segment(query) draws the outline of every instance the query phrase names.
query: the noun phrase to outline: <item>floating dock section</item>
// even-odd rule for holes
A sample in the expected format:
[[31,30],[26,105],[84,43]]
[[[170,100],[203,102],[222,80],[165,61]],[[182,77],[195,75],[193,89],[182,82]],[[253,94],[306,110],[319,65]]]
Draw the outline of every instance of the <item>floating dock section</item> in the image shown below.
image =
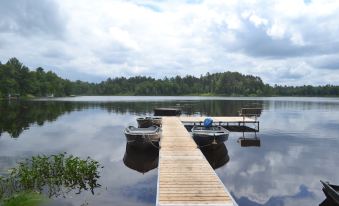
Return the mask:
[[[240,116],[231,116],[227,117],[209,117],[213,119],[213,124],[216,125],[221,126],[229,130],[229,131],[240,132],[259,132],[259,122],[255,117],[255,119],[250,117]],[[206,117],[185,116],[181,116],[183,117],[179,117],[180,121],[188,128],[192,127],[195,125],[202,125],[204,120]]]
[[[228,124],[226,123],[253,123],[257,122],[256,120],[249,117],[233,116],[229,116],[231,117],[208,117],[214,120],[212,121],[219,124],[224,123]],[[179,117],[180,121],[184,123],[187,122],[198,123],[203,122],[206,117],[185,116],[180,116],[182,117]]]
[[190,117],[163,117],[162,122],[162,135],[160,144],[161,148],[159,152],[158,180],[157,185],[157,195],[156,206],[200,206],[204,205],[215,206],[232,206],[237,205],[198,147],[187,131],[182,122],[186,120],[193,121],[203,121],[203,117],[196,119],[186,119]]

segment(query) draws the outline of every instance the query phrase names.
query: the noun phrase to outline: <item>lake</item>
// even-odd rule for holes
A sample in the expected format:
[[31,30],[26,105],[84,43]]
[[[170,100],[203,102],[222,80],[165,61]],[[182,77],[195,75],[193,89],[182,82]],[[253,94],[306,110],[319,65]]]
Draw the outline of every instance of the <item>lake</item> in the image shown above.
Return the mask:
[[[280,97],[262,98],[210,97],[113,97],[109,96],[101,97],[90,96],[66,98],[42,99],[31,101],[0,101],[0,174],[6,175],[9,168],[15,167],[17,162],[37,154],[54,154],[66,152],[83,158],[90,157],[100,162],[104,168],[100,169],[99,183],[103,186],[94,190],[94,196],[89,190],[77,194],[73,190],[64,197],[55,197],[51,205],[138,205],[155,205],[156,193],[158,152],[141,154],[127,148],[123,129],[129,125],[137,125],[136,116],[152,115],[154,107],[166,107],[181,106],[184,115],[209,116],[235,116],[242,107],[262,107],[263,111],[260,117],[260,131],[257,135],[260,140],[260,147],[242,147],[237,141],[242,134],[233,131],[219,154],[205,154],[220,178],[240,206],[274,205],[318,205],[325,199],[319,179],[339,184],[339,110],[339,98],[287,98]],[[246,133],[246,138],[254,138],[254,133]]]

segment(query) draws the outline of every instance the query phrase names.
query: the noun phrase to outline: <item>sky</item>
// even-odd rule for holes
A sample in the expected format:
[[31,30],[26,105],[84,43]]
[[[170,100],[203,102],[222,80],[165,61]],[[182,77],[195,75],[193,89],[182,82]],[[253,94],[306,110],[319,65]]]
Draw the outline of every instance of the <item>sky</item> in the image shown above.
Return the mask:
[[198,76],[208,73],[231,71],[260,76],[266,84],[301,85],[307,84],[318,85],[332,84],[339,85],[339,0],[245,0],[241,1],[231,0],[82,0],[0,0],[0,62],[5,63],[10,57],[16,57],[24,64],[33,69],[41,66],[46,70],[50,70],[62,77],[74,80],[80,79],[85,81],[98,82],[111,77],[144,75],[156,78],[191,75]]

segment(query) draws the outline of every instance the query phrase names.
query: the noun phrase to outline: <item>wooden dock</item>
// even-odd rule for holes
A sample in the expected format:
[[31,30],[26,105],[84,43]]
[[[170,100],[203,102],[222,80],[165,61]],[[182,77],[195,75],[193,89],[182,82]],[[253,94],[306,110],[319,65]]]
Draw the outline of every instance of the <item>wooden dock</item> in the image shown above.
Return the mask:
[[159,163],[157,189],[157,197],[156,206],[177,206],[181,205],[190,206],[202,205],[217,206],[234,206],[236,204],[225,187],[196,144],[187,131],[182,123],[183,117],[163,117],[162,122],[162,135],[160,144],[161,148],[159,154]]

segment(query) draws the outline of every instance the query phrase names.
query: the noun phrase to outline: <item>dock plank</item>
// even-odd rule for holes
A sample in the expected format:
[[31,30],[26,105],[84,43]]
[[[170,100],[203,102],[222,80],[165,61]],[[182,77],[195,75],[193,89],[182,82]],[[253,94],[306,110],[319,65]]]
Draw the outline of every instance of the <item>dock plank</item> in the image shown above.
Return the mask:
[[[159,154],[158,184],[157,199],[157,206],[188,205],[192,206],[199,205],[233,206],[237,204],[232,199],[230,195],[198,147],[187,131],[182,123],[183,120],[193,121],[200,121],[200,119],[185,119],[180,117],[162,117],[162,135],[160,144],[161,148]],[[235,117],[234,121],[239,119]],[[201,119],[203,122],[203,116]]]

